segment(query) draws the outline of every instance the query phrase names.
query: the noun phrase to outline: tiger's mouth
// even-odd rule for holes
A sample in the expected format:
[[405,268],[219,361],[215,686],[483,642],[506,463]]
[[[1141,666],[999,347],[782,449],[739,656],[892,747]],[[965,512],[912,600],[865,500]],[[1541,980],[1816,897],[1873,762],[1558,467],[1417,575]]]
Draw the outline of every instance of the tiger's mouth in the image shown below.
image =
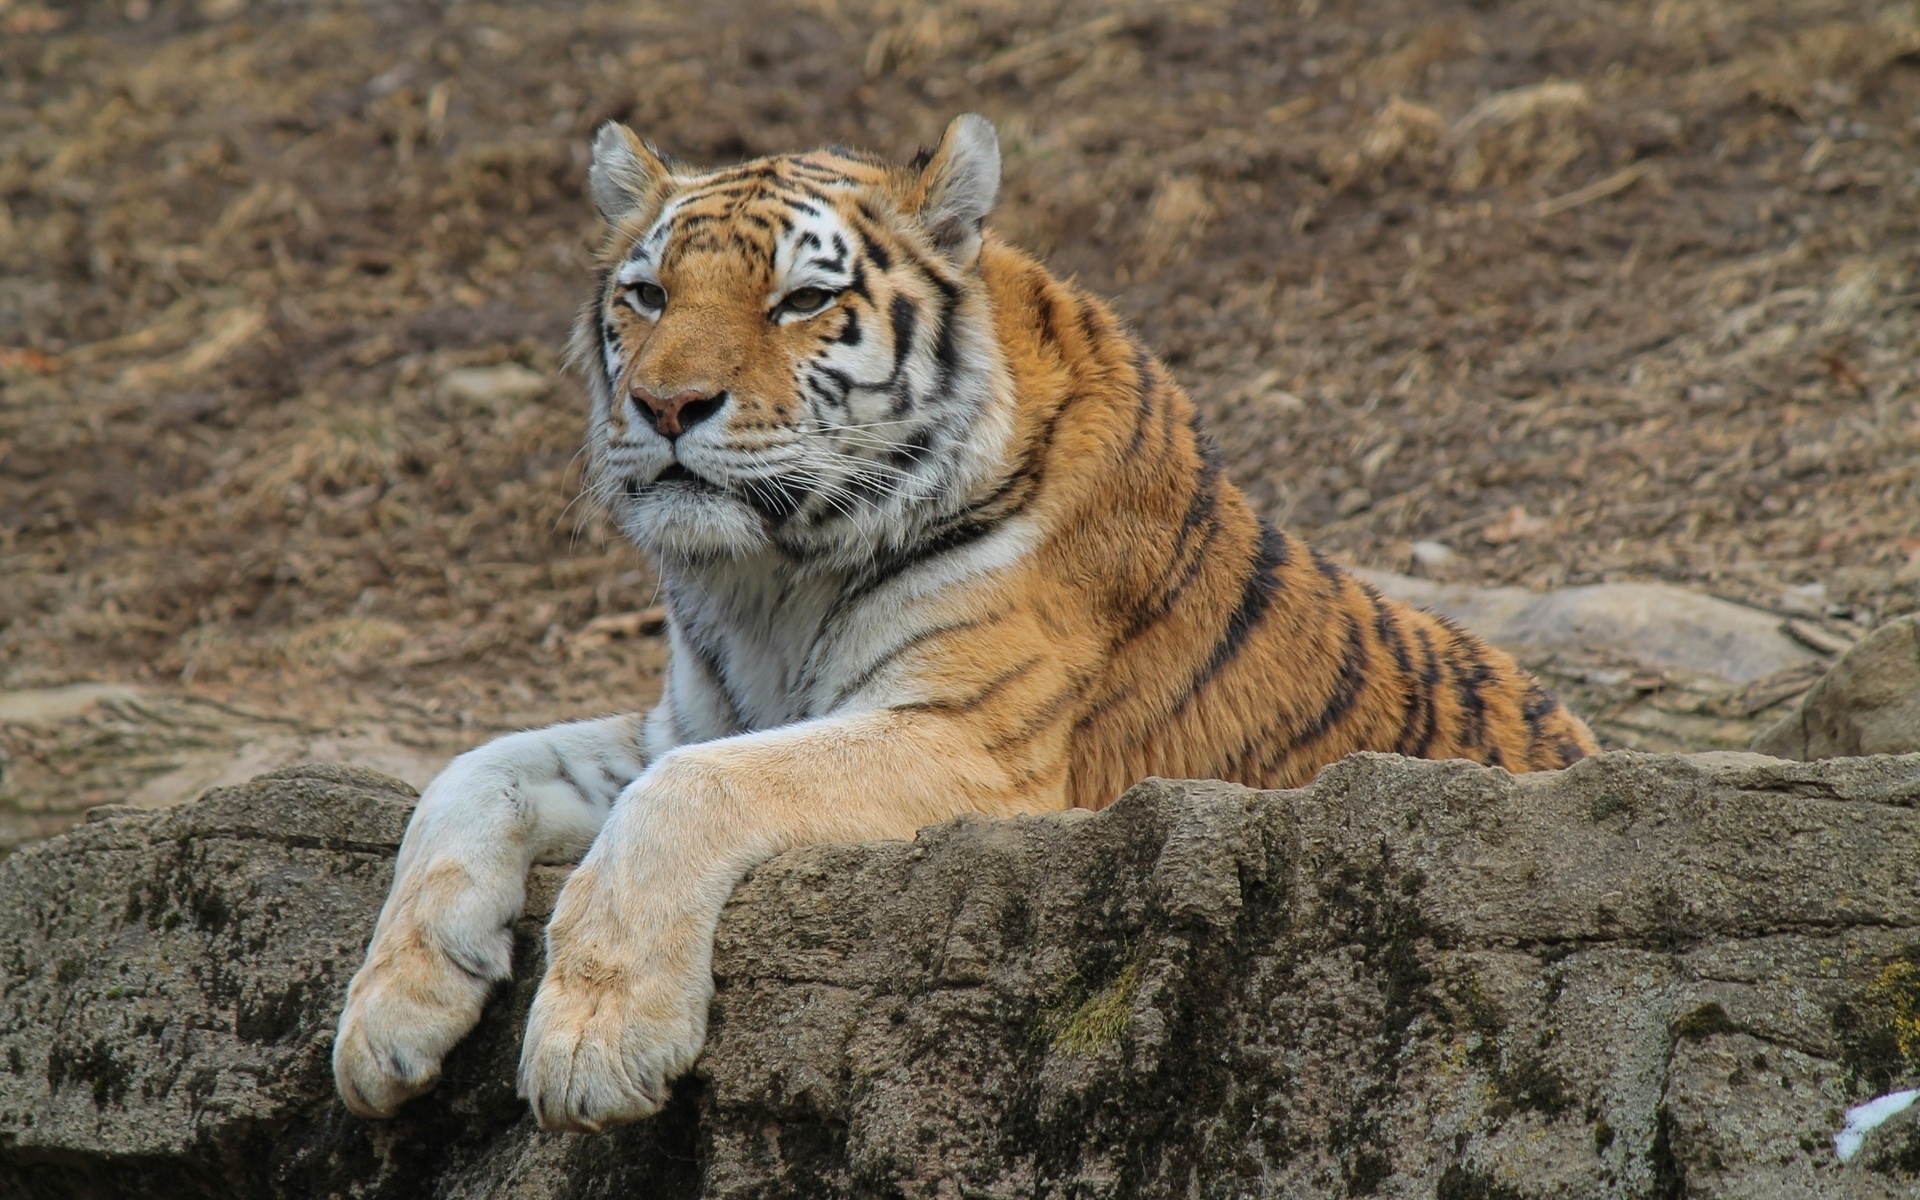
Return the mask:
[[676,461],[671,463],[651,480],[643,480],[637,477],[629,477],[625,483],[625,492],[629,498],[636,498],[645,492],[670,484],[681,484],[693,490],[720,492],[726,490],[713,482],[699,475],[680,462]]
[[791,481],[759,479],[729,488],[699,475],[679,461],[671,463],[649,482],[630,476],[625,483],[625,493],[631,500],[669,485],[677,485],[696,494],[725,495],[744,502],[770,524],[780,524],[799,512],[805,497],[804,485]]

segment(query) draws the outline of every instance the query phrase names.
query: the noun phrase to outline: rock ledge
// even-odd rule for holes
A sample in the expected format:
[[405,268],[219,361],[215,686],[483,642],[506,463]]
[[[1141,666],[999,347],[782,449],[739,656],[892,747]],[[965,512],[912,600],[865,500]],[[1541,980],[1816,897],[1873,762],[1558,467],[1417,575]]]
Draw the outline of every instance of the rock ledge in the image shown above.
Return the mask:
[[382,897],[413,793],[388,777],[327,766],[289,768],[170,811],[114,813],[0,863],[0,1155],[0,1194],[19,1196],[421,1197],[1210,1196],[1634,1197],[1911,1196],[1920,1178],[1920,1125],[1912,1113],[1877,1131],[1851,1166],[1837,1163],[1829,1141],[1847,1105],[1920,1078],[1920,756],[1791,763],[1749,755],[1614,755],[1547,777],[1359,754],[1294,792],[1151,780],[1103,813],[932,827],[913,842],[818,847],[766,863],[736,893],[720,931],[712,1042],[662,1118],[597,1138],[539,1134],[511,1092],[518,1031],[538,972],[537,920],[562,875],[544,871],[519,937],[516,978],[449,1062],[442,1087],[388,1124],[352,1119],[332,1096],[327,1058],[333,1019]]

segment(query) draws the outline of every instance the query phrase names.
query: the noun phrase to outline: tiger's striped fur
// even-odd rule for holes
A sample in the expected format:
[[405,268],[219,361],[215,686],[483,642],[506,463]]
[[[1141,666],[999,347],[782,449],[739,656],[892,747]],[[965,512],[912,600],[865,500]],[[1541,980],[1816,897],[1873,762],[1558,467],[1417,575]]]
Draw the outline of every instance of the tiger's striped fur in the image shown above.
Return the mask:
[[1146,775],[1226,778],[1261,787],[1293,786],[1355,749],[1469,759],[1518,771],[1562,767],[1598,749],[1587,729],[1506,656],[1440,618],[1396,604],[1256,515],[1222,469],[1191,400],[1102,302],[981,229],[999,180],[998,144],[984,119],[961,117],[934,152],[904,168],[839,148],[700,173],[664,160],[617,126],[597,140],[593,192],[610,229],[596,292],[576,329],[575,353],[590,386],[593,476],[619,525],[656,559],[667,600],[672,651],[664,698],[652,712],[517,734],[463,756],[427,789],[404,843],[392,893],[343,1015],[334,1060],[342,1094],[357,1111],[383,1115],[426,1087],[506,966],[505,925],[518,915],[527,864],[588,849],[549,925],[549,968],[530,1018],[519,1083],[544,1125],[587,1129],[652,1113],[703,1041],[711,935],[726,896],[745,868],[782,848],[825,840],[896,837],[960,812],[1003,814],[1101,806]]

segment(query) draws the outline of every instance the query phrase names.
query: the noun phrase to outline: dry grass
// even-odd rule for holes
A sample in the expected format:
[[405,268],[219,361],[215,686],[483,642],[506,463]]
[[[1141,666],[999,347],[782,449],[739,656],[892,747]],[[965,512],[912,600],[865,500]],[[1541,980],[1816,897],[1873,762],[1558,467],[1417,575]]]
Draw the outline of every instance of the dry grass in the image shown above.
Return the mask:
[[[0,49],[0,687],[104,678],[231,693],[311,711],[466,713],[475,729],[644,702],[657,684],[658,639],[576,634],[655,600],[647,569],[576,504],[580,405],[556,362],[595,231],[582,191],[587,133],[614,115],[689,158],[710,161],[837,140],[904,154],[963,108],[988,112],[1006,134],[1006,187],[997,227],[1115,299],[1202,401],[1257,502],[1354,560],[1406,568],[1414,541],[1447,542],[1457,576],[1540,586],[1609,578],[1668,578],[1765,604],[1796,583],[1825,582],[1835,613],[1866,622],[1915,605],[1920,547],[1920,383],[1915,368],[1920,44],[1912,5],[1750,0],[1308,4],[821,0],[775,9],[753,3],[349,8],[157,3],[57,10],[14,2]],[[512,364],[546,381],[490,405],[441,384],[451,371]]]

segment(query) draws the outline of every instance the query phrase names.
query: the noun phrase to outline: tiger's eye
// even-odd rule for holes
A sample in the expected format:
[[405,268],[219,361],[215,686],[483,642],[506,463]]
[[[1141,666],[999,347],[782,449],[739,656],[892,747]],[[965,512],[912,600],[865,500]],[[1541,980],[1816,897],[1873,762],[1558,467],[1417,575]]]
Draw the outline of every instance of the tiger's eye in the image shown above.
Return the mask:
[[820,310],[831,298],[831,293],[815,286],[797,289],[786,296],[784,306],[793,311],[801,313],[810,313]]
[[633,294],[642,307],[655,310],[663,309],[667,302],[667,294],[663,288],[656,284],[648,282],[641,282],[634,287]]

